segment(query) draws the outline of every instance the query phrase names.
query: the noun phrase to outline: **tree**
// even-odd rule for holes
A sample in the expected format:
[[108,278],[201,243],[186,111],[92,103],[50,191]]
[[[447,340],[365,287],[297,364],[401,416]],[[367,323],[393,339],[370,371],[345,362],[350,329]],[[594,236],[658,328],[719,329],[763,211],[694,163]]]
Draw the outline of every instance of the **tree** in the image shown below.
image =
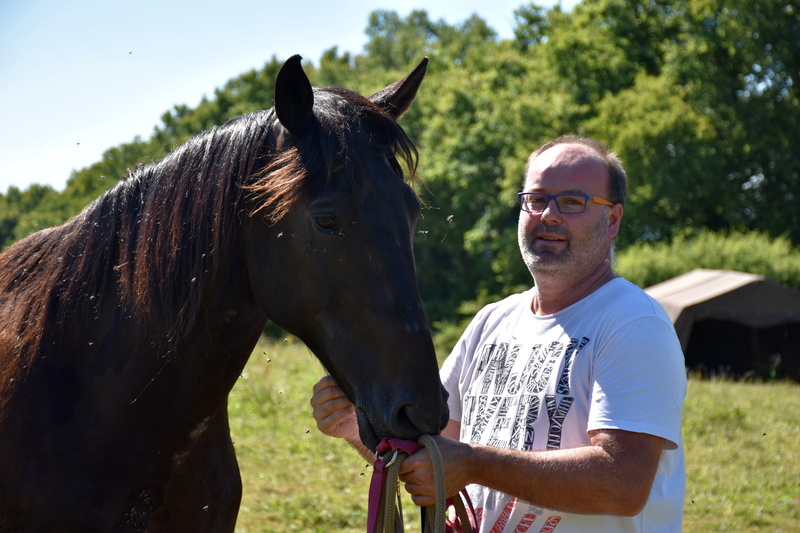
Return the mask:
[[792,74],[799,72],[800,42],[795,37],[800,31],[797,8],[785,0],[741,0],[722,3],[709,0],[660,1],[586,0],[569,15],[550,15],[548,39],[537,46],[547,62],[573,90],[578,112],[567,119],[574,130],[598,136],[619,151],[631,172],[631,208],[621,240],[626,243],[642,239],[670,239],[673,228],[684,226],[714,229],[760,229],[778,235],[788,229],[794,242],[800,242],[800,226],[795,203],[800,193],[800,166],[788,140],[798,136],[800,107]]
[[0,194],[0,250],[31,233],[63,222],[69,215],[64,209],[58,194],[52,187],[34,184],[23,191],[14,186],[10,187],[5,195]]
[[[794,155],[794,139],[800,138],[800,105],[796,78],[800,72],[800,27],[797,3],[787,0],[584,0],[569,12],[526,4],[515,11],[514,39],[503,40],[477,15],[455,25],[433,20],[421,9],[402,17],[392,11],[374,11],[368,20],[366,53],[353,55],[331,48],[324,53],[317,68],[307,60],[305,66],[314,85],[341,86],[367,95],[405,74],[425,56],[430,58],[427,77],[412,108],[400,121],[420,150],[418,190],[424,205],[415,247],[420,283],[430,320],[455,322],[476,303],[518,290],[532,283],[516,246],[517,199],[528,155],[542,143],[564,133],[583,133],[602,140],[621,155],[629,174],[629,200],[617,245],[620,257],[639,243],[686,243],[687,235],[699,242],[702,235],[763,235],[800,243],[797,202],[800,197],[800,159]],[[159,158],[193,135],[237,115],[271,107],[274,78],[283,61],[273,56],[263,67],[232,78],[195,108],[179,105],[165,113],[153,136],[110,148],[96,164],[74,173],[63,193],[42,190],[16,191],[0,200],[0,246],[43,226],[62,221],[140,164]],[[758,254],[778,253],[766,246]]]

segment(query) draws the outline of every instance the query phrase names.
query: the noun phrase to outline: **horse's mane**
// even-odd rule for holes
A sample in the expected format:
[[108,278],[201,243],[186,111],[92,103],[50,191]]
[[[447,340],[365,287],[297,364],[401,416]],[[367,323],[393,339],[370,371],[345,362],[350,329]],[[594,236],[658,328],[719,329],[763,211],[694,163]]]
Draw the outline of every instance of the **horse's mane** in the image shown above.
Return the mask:
[[346,90],[315,89],[314,123],[300,139],[287,139],[272,110],[241,116],[194,137],[160,161],[133,170],[128,177],[87,206],[81,213],[62,225],[35,233],[0,253],[0,348],[6,361],[0,360],[0,378],[13,360],[27,366],[42,350],[43,343],[58,343],[71,317],[86,323],[100,313],[105,298],[113,298],[117,312],[151,326],[142,342],[175,342],[188,333],[219,280],[226,250],[243,217],[258,214],[273,224],[286,214],[302,195],[311,193],[329,178],[333,161],[343,159],[350,166],[355,158],[349,158],[356,135],[368,135],[371,148],[390,150],[406,163],[412,178],[416,165],[417,150],[393,118],[362,97]]

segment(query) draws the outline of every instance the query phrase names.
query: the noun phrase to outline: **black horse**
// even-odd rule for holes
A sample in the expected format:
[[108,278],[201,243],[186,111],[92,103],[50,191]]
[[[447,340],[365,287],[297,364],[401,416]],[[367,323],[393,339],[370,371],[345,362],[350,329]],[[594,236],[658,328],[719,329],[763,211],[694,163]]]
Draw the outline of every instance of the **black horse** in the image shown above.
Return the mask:
[[420,209],[416,195],[404,178],[404,167],[413,178],[417,151],[395,120],[411,105],[425,72],[425,60],[406,77],[368,98],[342,89],[312,88],[297,55],[285,62],[276,79],[274,109],[236,118],[193,138],[164,159],[137,170],[67,223],[29,236],[0,254],[0,531],[66,532],[119,531],[233,531],[241,495],[241,481],[228,427],[227,399],[268,319],[303,340],[356,404],[362,440],[373,448],[384,435],[413,439],[424,433],[438,433],[447,421],[446,396],[438,379],[436,360],[416,281],[412,239]]

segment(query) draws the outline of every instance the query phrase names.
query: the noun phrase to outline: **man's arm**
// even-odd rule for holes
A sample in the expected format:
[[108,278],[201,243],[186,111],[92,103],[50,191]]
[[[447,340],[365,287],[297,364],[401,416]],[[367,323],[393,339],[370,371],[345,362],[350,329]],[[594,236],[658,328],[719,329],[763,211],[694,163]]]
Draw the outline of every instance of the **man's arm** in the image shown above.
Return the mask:
[[[590,431],[591,445],[569,449],[541,451],[518,451],[464,443],[448,438],[436,437],[444,459],[448,495],[453,495],[470,483],[483,485],[540,506],[561,511],[586,514],[608,514],[632,516],[639,513],[647,501],[664,445],[662,438],[646,434],[617,430]],[[400,474],[415,504],[425,506],[434,503],[434,489],[432,468],[428,453],[421,450],[402,462]],[[447,436],[458,435],[460,424],[452,420],[442,435]]]
[[[650,435],[619,430],[600,430],[590,432],[591,445],[561,450],[537,451],[517,451],[459,442],[460,422],[451,420],[437,439],[445,464],[447,495],[452,496],[469,484],[474,483],[486,486],[543,507],[570,512],[589,514],[635,515],[642,509],[648,497],[664,445],[664,439]],[[330,377],[325,377],[315,387],[311,402],[319,429],[329,435],[346,439],[368,460],[372,460],[372,453],[360,442],[353,406]],[[402,461],[400,475],[415,504],[425,506],[435,503],[435,488],[430,457],[424,448]]]

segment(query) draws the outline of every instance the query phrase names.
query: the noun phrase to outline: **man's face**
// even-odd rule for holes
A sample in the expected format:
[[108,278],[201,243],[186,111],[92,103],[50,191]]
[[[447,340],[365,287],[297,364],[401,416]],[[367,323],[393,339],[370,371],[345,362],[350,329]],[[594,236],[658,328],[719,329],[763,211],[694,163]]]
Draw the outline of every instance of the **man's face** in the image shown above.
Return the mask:
[[[542,213],[520,212],[518,231],[519,246],[524,260],[533,275],[550,274],[579,281],[584,274],[594,271],[604,262],[610,259],[611,243],[618,230],[623,208],[619,203],[610,208],[593,202],[587,203],[585,212],[577,214],[563,214],[558,211],[555,201],[550,200]],[[540,154],[531,164],[526,179],[524,192],[537,192],[549,194],[579,193],[608,199],[609,181],[608,170],[604,162],[587,146],[572,144],[562,144],[553,147]]]

